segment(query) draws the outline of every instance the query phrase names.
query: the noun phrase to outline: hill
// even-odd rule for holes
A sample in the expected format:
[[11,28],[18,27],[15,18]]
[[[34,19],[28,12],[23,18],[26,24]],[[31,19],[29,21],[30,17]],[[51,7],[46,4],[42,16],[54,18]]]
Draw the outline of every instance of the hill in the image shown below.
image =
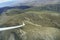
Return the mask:
[[[30,11],[29,9],[29,11],[21,13],[21,12],[18,14],[15,15],[17,16],[13,15],[12,15],[13,13],[12,14],[10,15],[15,17],[14,18],[13,18],[7,23],[8,26],[10,21],[13,21],[14,24],[17,20],[21,21],[19,20],[25,21],[23,20],[29,21],[36,24],[45,26],[49,26],[52,27],[50,26],[56,27],[60,26],[60,24],[59,26],[60,20],[59,22],[60,16],[59,18],[60,14],[59,13],[50,11],[39,11],[41,12],[37,11]],[[10,25],[14,25],[12,23]],[[16,18],[17,18],[17,19],[16,20]],[[15,20],[15,21],[14,22],[14,20]],[[56,22],[56,23],[55,24],[55,22]],[[5,25],[6,25],[6,24],[5,24]]]
[[[23,11],[23,13],[20,12],[19,10],[18,12],[12,11],[16,13],[16,15],[10,15],[10,13],[13,13],[11,11],[9,12],[7,11],[9,13],[9,15],[6,16],[9,17],[9,20],[7,20],[7,19],[5,20],[6,22],[4,23],[2,22],[2,24],[1,25],[2,27],[9,27],[9,26],[21,25],[23,21],[26,25],[25,26],[17,29],[9,30],[4,32],[6,35],[4,37],[5,40],[8,40],[9,37],[8,36],[13,34],[15,38],[14,39],[16,39],[16,40],[46,40],[47,39],[47,40],[60,40],[60,14],[58,12],[54,12],[54,11],[47,11],[47,10],[42,10],[42,11],[36,9],[38,9],[30,8],[30,9],[27,9]],[[9,35],[7,35],[8,33]],[[17,13],[19,13],[17,14]],[[22,11],[22,10],[21,10]],[[7,21],[6,20],[7,20]]]

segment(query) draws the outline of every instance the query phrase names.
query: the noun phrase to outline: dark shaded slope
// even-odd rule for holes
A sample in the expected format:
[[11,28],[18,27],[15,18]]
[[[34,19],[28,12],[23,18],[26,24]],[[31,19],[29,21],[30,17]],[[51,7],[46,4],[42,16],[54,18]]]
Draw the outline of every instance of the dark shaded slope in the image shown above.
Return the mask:
[[12,7],[6,7],[0,8],[0,13],[1,13],[7,10],[12,9],[27,9],[31,7],[29,6],[16,6]]

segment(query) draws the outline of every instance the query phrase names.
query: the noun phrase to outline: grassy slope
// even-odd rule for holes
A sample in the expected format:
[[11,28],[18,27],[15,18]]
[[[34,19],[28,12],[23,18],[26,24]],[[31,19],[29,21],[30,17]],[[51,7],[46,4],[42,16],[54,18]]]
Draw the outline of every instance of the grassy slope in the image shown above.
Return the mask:
[[[9,24],[9,27],[11,25],[15,25],[20,23],[18,22],[22,23],[19,21],[26,21],[24,20],[28,21],[27,20],[31,22],[39,25],[45,26],[49,27],[47,26],[52,27],[56,27],[60,26],[59,23],[60,25],[60,14],[56,12],[48,11],[36,11],[32,10],[34,11],[28,10],[26,10],[26,12],[20,14],[14,15],[13,14],[13,18],[11,18],[7,24],[8,25]],[[12,17],[12,16],[11,15],[11,17]],[[9,23],[10,22],[10,25]]]
[[[33,37],[35,39],[34,37],[35,37],[35,35],[38,36],[39,39],[36,40],[40,40],[40,38],[39,38],[40,36],[38,36],[38,33],[39,35],[42,35],[45,36],[45,35],[51,35],[52,36],[52,35],[54,36],[54,35],[59,35],[60,36],[59,33],[60,33],[59,31],[59,29],[56,28],[60,28],[60,25],[59,25],[60,24],[60,14],[56,12],[52,12],[52,11],[35,11],[36,10],[29,9],[24,11],[24,13],[19,13],[19,14],[13,15],[12,16],[10,15],[10,17],[11,19],[6,22],[5,24],[2,24],[3,26],[14,26],[14,25],[19,25],[19,24],[22,24],[23,21],[26,25],[23,27],[22,28],[18,28],[18,29],[13,30],[13,33],[15,31],[16,34],[20,37],[20,34],[22,32],[24,33],[24,32],[27,32],[27,37],[29,38],[27,40],[32,40]],[[32,37],[31,36],[29,36],[29,34],[32,35]],[[39,31],[41,34],[39,34]],[[46,33],[49,33],[49,34],[46,34]],[[55,29],[54,27],[56,27]],[[31,39],[29,39],[31,37]],[[49,36],[46,36],[49,37]],[[33,34],[35,34],[33,35]],[[21,30],[22,29],[22,30]],[[19,34],[19,35],[18,35]]]

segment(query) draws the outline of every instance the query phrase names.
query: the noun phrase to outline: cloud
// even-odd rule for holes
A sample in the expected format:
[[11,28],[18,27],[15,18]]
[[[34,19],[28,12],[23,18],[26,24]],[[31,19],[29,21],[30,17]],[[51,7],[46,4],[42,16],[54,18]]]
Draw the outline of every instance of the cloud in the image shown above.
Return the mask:
[[20,5],[20,3],[23,3],[29,0],[0,0],[0,7],[11,6]]
[[13,0],[17,2],[22,2],[20,3],[25,2],[29,0],[27,0]]
[[14,1],[12,0],[0,0],[0,3],[11,1]]

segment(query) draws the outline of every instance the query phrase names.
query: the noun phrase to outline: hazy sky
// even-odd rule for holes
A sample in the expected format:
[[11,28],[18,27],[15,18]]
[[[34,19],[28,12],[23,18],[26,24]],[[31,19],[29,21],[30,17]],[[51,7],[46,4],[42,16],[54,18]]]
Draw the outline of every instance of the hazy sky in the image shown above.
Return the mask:
[[13,1],[11,0],[0,0],[0,4],[1,3],[9,1]]
[[15,5],[18,3],[22,3],[28,1],[26,0],[0,0],[0,7],[10,6],[14,4]]
[[0,0],[0,7],[10,6],[14,4],[15,5],[21,3],[34,1],[38,1],[40,3],[44,3],[44,4],[48,3],[46,4],[51,3],[56,3],[60,1],[60,0]]
[[22,2],[28,1],[26,0],[0,0],[0,3],[11,1]]

